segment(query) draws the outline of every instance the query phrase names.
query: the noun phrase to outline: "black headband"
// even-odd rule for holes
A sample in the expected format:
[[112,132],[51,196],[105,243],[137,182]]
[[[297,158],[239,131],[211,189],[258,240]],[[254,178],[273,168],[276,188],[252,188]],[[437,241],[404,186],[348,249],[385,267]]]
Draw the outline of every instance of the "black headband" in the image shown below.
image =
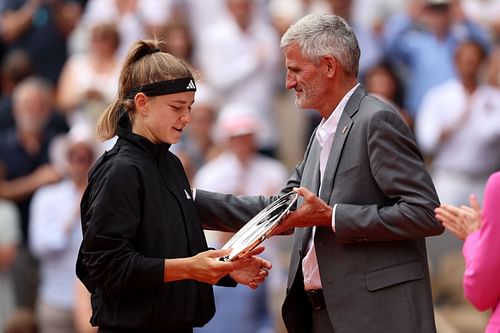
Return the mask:
[[196,91],[196,87],[194,79],[191,77],[186,77],[188,78],[183,78],[163,81],[147,84],[132,88],[126,93],[125,97],[128,99],[133,99],[137,93],[141,92],[150,97],[155,96],[171,94],[192,91]]

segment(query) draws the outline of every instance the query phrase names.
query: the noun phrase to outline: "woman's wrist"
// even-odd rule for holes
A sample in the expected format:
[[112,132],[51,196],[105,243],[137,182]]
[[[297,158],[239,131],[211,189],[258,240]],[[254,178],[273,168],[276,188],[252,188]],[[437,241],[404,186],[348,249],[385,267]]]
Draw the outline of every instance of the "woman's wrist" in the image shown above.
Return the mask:
[[164,259],[164,267],[163,282],[169,282],[176,281],[190,278],[190,273],[189,267],[191,266],[189,262],[190,258],[178,258],[174,259]]

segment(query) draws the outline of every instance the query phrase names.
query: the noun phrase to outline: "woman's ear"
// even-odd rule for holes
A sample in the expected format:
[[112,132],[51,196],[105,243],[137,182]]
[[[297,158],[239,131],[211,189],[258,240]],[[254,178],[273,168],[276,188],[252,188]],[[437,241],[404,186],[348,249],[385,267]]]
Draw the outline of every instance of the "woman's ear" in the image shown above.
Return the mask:
[[134,100],[137,112],[142,115],[144,116],[147,115],[148,109],[147,107],[148,103],[148,97],[143,93],[137,93],[134,98]]

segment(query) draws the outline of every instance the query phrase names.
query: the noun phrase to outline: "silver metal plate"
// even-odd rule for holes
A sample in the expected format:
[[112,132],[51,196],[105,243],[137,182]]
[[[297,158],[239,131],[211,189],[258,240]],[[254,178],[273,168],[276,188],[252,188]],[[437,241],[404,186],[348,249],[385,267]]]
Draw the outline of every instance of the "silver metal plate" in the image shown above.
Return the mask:
[[261,243],[270,236],[273,231],[290,211],[293,206],[297,201],[298,195],[296,192],[291,191],[281,197],[267,206],[249,221],[225,243],[222,249],[232,248],[231,254],[221,259],[225,261],[231,261],[243,257],[257,247]]

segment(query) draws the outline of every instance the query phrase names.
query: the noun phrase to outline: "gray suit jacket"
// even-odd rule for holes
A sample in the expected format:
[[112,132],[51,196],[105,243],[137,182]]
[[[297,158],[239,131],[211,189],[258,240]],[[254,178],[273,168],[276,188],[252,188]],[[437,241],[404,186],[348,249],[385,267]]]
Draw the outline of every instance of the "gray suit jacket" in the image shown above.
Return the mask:
[[[395,110],[366,92],[360,85],[349,100],[340,119],[332,146],[319,196],[332,207],[336,205],[335,216],[335,234],[330,227],[318,227],[315,234],[315,244],[324,296],[330,320],[336,333],[383,332],[435,332],[435,328],[426,250],[424,237],[442,233],[443,229],[434,217],[433,209],[440,204],[431,179],[427,172],[411,131],[403,122]],[[196,207],[203,223],[218,224],[221,229],[231,230],[248,220],[275,198],[261,197],[237,197],[198,190],[196,197]],[[296,228],[290,262],[287,295],[283,308],[283,316],[289,332],[307,332],[310,328],[310,313],[304,291],[301,265],[311,228]],[[281,193],[286,193],[294,187],[303,186],[318,194],[319,186],[319,163],[320,147],[313,133],[302,161],[296,168]]]

